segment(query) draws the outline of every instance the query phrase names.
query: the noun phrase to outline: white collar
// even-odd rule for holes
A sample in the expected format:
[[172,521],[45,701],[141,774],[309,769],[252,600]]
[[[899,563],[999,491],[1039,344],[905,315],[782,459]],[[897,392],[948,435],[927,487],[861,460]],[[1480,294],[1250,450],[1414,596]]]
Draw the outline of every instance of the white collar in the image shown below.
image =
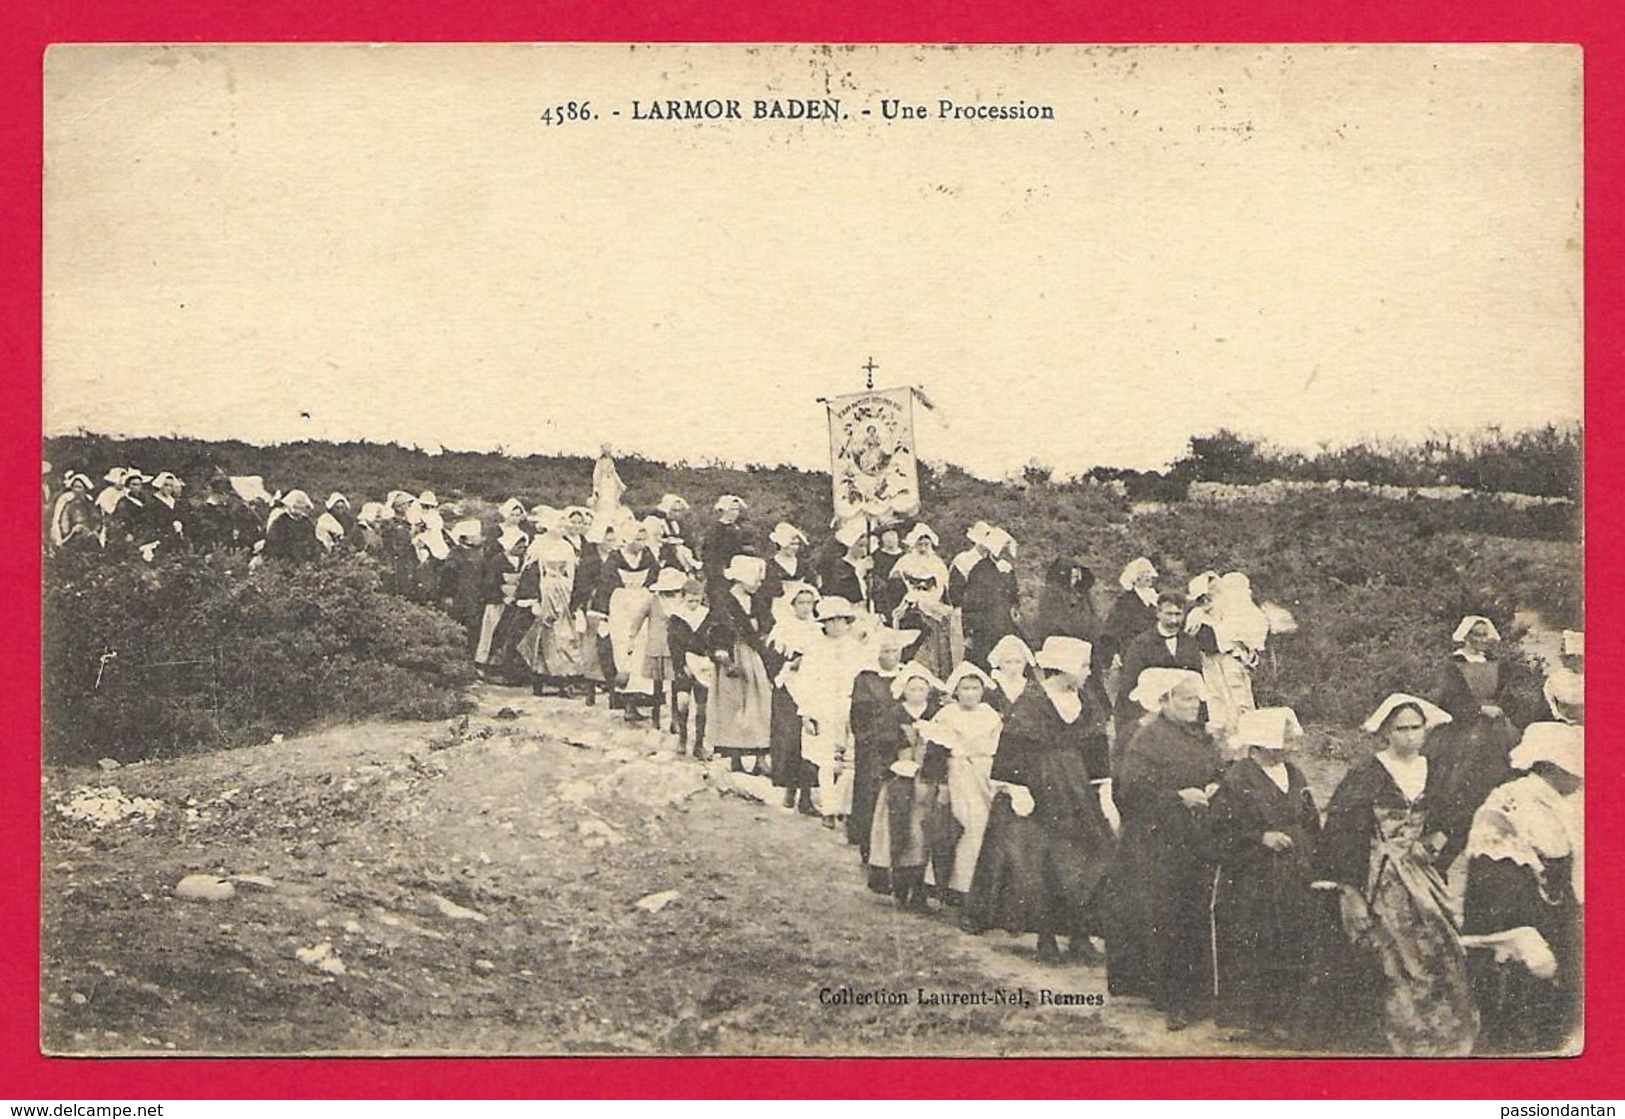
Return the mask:
[[1428,771],[1428,760],[1425,755],[1417,754],[1408,761],[1403,761],[1386,750],[1378,752],[1375,756],[1392,778],[1408,801],[1414,802],[1422,793],[1425,787]]
[[1289,791],[1290,781],[1290,776],[1287,766],[1284,761],[1267,764],[1259,762],[1254,758],[1254,764],[1284,793]]
[[1063,720],[1068,723],[1074,723],[1081,716],[1082,708],[1082,698],[1080,694],[1069,689],[1059,695],[1046,686],[1041,685],[1045,694]]

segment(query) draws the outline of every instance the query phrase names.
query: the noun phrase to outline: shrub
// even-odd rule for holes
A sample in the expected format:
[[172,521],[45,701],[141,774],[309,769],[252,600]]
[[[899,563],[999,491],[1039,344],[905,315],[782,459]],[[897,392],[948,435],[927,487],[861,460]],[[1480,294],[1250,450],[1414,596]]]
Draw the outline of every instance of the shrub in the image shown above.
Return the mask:
[[472,680],[462,629],[440,612],[383,592],[375,563],[351,554],[308,566],[269,564],[249,572],[241,554],[183,556],[154,566],[61,556],[45,573],[44,736],[46,758],[57,763],[83,762],[106,756],[124,761],[264,740],[274,733],[297,731],[321,719],[375,716],[433,719],[467,709],[462,687]]
[[1308,481],[1354,481],[1406,487],[1453,485],[1485,492],[1504,492],[1579,500],[1583,473],[1583,438],[1580,426],[1548,426],[1510,433],[1494,427],[1462,436],[1436,436],[1419,442],[1377,440],[1327,448],[1310,457],[1278,449],[1226,429],[1190,438],[1187,451],[1168,472],[1170,478],[1251,485],[1273,479]]

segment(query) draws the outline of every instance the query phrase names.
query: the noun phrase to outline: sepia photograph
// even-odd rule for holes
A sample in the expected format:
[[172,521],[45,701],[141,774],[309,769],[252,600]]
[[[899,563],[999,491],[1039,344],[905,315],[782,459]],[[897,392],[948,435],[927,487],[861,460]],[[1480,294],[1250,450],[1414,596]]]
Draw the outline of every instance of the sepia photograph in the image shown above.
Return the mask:
[[51,46],[44,63],[40,1050],[53,1056],[604,1055],[879,1057],[1572,1057],[1584,1052],[1584,312],[1582,50],[1562,44],[1057,45],[76,43]]

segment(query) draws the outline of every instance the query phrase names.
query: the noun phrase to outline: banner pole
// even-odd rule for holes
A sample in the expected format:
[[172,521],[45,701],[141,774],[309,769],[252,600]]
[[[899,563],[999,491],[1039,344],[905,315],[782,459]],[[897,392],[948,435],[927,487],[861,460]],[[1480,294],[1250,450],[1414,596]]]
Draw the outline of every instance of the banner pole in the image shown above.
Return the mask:
[[874,528],[872,516],[866,507],[864,514],[865,520],[865,534],[866,554],[865,559],[870,563],[868,577],[865,581],[865,605],[870,613],[874,613],[875,586],[875,568],[873,563],[872,554],[874,543]]

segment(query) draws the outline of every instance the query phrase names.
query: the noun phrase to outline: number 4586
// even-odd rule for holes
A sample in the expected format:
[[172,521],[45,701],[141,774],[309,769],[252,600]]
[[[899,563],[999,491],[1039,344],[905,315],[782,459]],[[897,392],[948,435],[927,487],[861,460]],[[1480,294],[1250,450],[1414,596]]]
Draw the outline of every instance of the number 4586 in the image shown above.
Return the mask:
[[541,113],[539,118],[544,124],[557,125],[574,121],[586,121],[596,119],[590,107],[590,101],[572,101],[550,106]]

